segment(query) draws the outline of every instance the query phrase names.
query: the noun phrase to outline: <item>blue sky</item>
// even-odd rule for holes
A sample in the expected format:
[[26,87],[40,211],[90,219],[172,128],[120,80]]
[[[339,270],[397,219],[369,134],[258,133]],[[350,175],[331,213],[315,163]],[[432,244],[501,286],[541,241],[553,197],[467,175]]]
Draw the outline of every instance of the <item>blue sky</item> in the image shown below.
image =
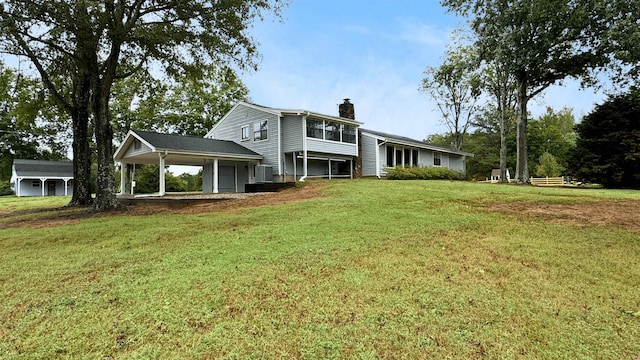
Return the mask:
[[[418,91],[425,67],[439,65],[452,31],[465,21],[448,13],[434,0],[294,0],[286,11],[282,23],[269,19],[255,25],[254,36],[260,42],[261,62],[258,72],[242,74],[242,78],[250,91],[251,101],[261,105],[284,108],[303,109],[337,116],[337,105],[345,98],[350,98],[355,105],[356,119],[365,123],[362,127],[422,139],[430,134],[446,132],[435,106],[425,94]],[[564,86],[554,86],[529,103],[533,116],[538,116],[549,106],[559,109],[563,107],[572,107],[577,118],[589,113],[596,103],[601,103],[606,95],[589,90],[580,90],[577,82],[567,81]]]

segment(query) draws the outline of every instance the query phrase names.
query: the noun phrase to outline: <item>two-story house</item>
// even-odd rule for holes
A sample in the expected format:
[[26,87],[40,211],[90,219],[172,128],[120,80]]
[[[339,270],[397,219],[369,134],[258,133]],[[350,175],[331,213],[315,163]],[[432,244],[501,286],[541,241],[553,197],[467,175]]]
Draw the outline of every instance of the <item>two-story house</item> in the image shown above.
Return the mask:
[[329,178],[353,178],[356,172],[363,176],[385,176],[384,168],[396,166],[444,166],[460,171],[465,171],[465,158],[473,154],[427,144],[420,141],[373,131],[360,129],[361,123],[356,121],[353,104],[347,98],[339,107],[339,116],[332,116],[300,109],[284,109],[267,107],[245,102],[238,102],[203,138],[199,138],[131,130],[113,157],[122,164],[121,193],[130,193],[129,164],[143,164],[156,163],[160,165],[160,194],[164,195],[164,169],[166,165],[194,165],[203,167],[203,192],[244,192],[246,184],[269,182],[282,182],[303,181],[308,178],[318,177]]

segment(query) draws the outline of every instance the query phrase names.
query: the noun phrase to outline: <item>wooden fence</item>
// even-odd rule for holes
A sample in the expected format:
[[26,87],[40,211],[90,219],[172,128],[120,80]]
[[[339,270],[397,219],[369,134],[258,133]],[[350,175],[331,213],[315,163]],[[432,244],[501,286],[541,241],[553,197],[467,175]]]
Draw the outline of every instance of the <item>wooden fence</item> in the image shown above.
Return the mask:
[[536,178],[530,177],[530,181],[532,185],[541,186],[563,186],[564,184],[564,178],[562,177],[554,177]]

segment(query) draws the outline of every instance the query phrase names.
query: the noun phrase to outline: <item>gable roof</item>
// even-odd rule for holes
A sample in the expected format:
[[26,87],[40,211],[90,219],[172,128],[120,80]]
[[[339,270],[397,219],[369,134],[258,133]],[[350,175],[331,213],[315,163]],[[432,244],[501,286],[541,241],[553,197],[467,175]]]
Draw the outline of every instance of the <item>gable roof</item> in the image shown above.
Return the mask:
[[73,178],[73,163],[69,161],[52,161],[36,160],[14,159],[13,164],[13,168],[17,177],[31,177],[38,178],[42,177],[51,178]]
[[197,154],[209,156],[220,156],[257,159],[262,159],[261,155],[251,150],[232,141],[219,140],[190,136],[186,136],[174,134],[165,134],[153,132],[137,130],[131,130],[114,155],[114,159],[118,161],[123,158],[128,147],[133,143],[135,139],[139,140],[151,149],[152,153],[167,152],[177,154]]
[[230,111],[221,118],[205,136],[206,137],[210,137],[219,124],[240,106],[244,106],[269,113],[277,116],[292,115],[301,115],[310,116],[327,120],[339,122],[353,125],[357,127],[361,125],[362,123],[352,119],[328,115],[302,109],[291,109],[275,108],[242,101],[238,101],[231,109]]
[[364,129],[361,129],[362,133],[371,135],[385,141],[393,143],[421,148],[429,150],[449,153],[473,157],[474,156],[472,153],[466,152],[449,147],[437,145],[432,144],[406,137],[402,136],[395,135],[382,132]]

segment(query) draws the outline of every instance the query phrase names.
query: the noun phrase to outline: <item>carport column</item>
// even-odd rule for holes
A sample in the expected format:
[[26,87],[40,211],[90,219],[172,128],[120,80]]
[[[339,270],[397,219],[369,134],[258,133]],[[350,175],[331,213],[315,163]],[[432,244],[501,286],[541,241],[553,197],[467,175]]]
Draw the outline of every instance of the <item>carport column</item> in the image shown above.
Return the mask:
[[328,169],[329,179],[333,178],[332,177],[331,161],[330,157],[328,160]]
[[46,178],[40,178],[41,183],[42,187],[42,195],[44,198],[45,194],[45,184]]
[[20,188],[21,186],[21,181],[24,179],[19,177],[16,181],[16,196],[21,196]]
[[165,161],[163,155],[164,154],[159,154],[159,194],[162,196],[166,195],[165,194]]
[[[120,170],[121,170],[120,189],[120,195],[124,195],[126,190],[126,182],[128,167],[126,163],[122,162],[121,161],[121,165]],[[65,192],[66,190],[66,185],[65,187]]]
[[214,159],[213,168],[213,193],[217,193],[219,192],[218,181],[218,173],[219,163],[218,159]]
[[71,179],[69,178],[63,178],[64,183],[65,195],[66,196],[68,195],[68,191],[67,187],[68,185],[68,181]]

